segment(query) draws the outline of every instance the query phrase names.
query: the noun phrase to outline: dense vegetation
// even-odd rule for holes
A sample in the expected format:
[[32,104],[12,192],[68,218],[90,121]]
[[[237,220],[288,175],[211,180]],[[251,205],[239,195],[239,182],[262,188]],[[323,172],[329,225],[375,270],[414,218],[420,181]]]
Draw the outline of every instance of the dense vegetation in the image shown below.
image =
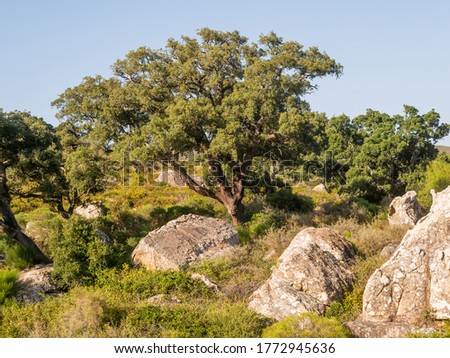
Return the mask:
[[[404,114],[392,116],[372,110],[353,119],[344,115],[328,119],[324,114],[313,112],[303,97],[315,89],[314,79],[328,75],[340,76],[343,67],[325,53],[270,34],[253,43],[236,32],[222,32],[202,28],[196,38],[169,39],[165,50],[137,49],[114,64],[112,78],[85,77],[80,85],[66,90],[55,102],[62,123],[55,128],[26,112],[0,112],[0,255],[4,257],[4,267],[0,267],[0,337],[37,337],[346,337],[350,333],[341,326],[361,313],[363,291],[369,275],[383,262],[379,252],[388,244],[398,244],[406,230],[387,225],[387,205],[393,196],[415,189],[425,210],[431,205],[430,189],[441,190],[450,184],[450,156],[438,152],[434,144],[449,133],[450,125],[440,123],[439,114],[432,110],[422,115],[413,106],[404,106]],[[332,303],[325,317],[309,314],[291,317],[276,323],[247,309],[246,299],[268,278],[277,259],[298,231],[308,226],[333,227],[354,245],[358,258],[353,270],[356,282],[341,302]],[[193,264],[186,272],[151,272],[131,266],[130,253],[142,236],[187,212],[228,220],[237,226],[241,244],[232,256]],[[35,304],[17,303],[14,297],[18,272],[37,263],[52,261],[55,276],[63,293]],[[95,200],[103,202],[107,215],[92,221],[73,214],[76,205]],[[154,180],[162,170],[175,169],[187,187],[172,187]],[[209,290],[201,281],[190,277],[193,271],[204,275],[221,287],[218,292]],[[105,232],[114,242],[106,246],[97,232]],[[324,182],[329,192],[316,192],[310,188]]]

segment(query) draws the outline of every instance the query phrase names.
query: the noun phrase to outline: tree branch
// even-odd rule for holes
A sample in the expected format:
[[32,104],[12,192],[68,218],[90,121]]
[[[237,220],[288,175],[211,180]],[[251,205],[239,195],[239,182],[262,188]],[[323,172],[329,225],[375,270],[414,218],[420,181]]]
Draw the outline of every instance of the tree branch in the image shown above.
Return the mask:
[[196,192],[201,195],[210,197],[219,201],[222,201],[219,197],[216,192],[208,188],[204,185],[198,183],[189,175],[184,167],[171,160],[170,165],[174,171],[178,174],[182,180],[188,187]]

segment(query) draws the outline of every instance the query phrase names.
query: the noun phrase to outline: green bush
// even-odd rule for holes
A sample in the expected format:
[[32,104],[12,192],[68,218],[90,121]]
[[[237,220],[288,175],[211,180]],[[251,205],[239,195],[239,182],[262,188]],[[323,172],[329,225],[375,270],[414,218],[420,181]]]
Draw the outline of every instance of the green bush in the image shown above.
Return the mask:
[[245,225],[251,238],[258,238],[264,236],[272,227],[273,229],[280,228],[286,221],[286,215],[279,211],[267,210],[253,215],[250,221],[247,223]]
[[377,214],[379,209],[378,205],[375,204],[370,202],[365,199],[361,198],[353,198],[352,201],[357,207],[365,209],[372,217],[376,215]]
[[61,233],[52,238],[50,247],[51,249],[54,268],[53,273],[63,287],[73,287],[79,285],[84,285],[92,283],[98,272],[112,264],[113,260],[113,250],[111,246],[103,242],[97,235],[97,224],[75,215],[66,222]]
[[284,210],[289,211],[295,211],[304,212],[311,211],[314,207],[314,203],[312,199],[306,196],[295,194],[288,188],[284,188],[273,193],[268,195],[266,199],[268,204],[275,208]]
[[441,191],[447,188],[450,184],[450,156],[445,154],[440,154],[436,159],[429,164],[425,172],[424,180],[419,184],[418,193],[418,199],[422,206],[429,208],[432,203],[432,198],[429,192],[433,189],[437,192]]
[[321,317],[315,313],[309,312],[305,312],[305,313],[289,316],[265,329],[262,336],[265,338],[341,338],[350,337],[351,335],[339,322],[336,318],[331,318]]
[[14,290],[14,284],[17,279],[18,275],[19,274],[15,271],[11,270],[0,270],[0,305],[4,304],[5,300],[13,294]]
[[233,303],[229,301],[219,300],[208,305],[204,314],[207,324],[207,337],[212,337],[217,338],[221,337],[226,338],[237,338],[241,337],[254,338],[261,337],[263,329],[271,323],[271,320],[248,309],[246,303]]

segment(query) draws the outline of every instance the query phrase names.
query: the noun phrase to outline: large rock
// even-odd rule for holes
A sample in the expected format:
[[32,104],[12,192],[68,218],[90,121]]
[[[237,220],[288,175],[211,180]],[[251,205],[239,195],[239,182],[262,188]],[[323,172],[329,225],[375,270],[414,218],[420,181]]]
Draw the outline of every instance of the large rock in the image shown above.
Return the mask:
[[[161,172],[157,179],[156,178],[155,182],[160,183],[166,183],[174,187],[183,187],[186,185],[179,174],[176,171],[172,170],[167,170],[169,171],[165,171]],[[192,179],[193,179],[198,183],[202,183],[202,180],[200,176],[193,174],[189,174]]]
[[83,217],[87,219],[95,219],[97,218],[105,215],[104,209],[101,202],[100,201],[97,201],[93,202],[87,203],[81,206],[79,206],[74,209],[74,213]]
[[422,216],[422,210],[420,205],[417,199],[417,195],[415,191],[409,191],[402,196],[394,198],[390,205],[388,220],[391,225],[406,225],[412,227],[419,221]]
[[366,286],[363,298],[363,318],[367,320],[384,321],[395,321],[413,323],[419,321],[425,317],[426,312],[433,315],[438,319],[450,319],[450,186],[446,190],[434,195],[433,204],[428,215],[421,219],[414,228],[408,231],[397,249],[389,260],[372,274]]
[[17,282],[16,283],[18,289],[16,296],[17,301],[21,302],[30,303],[41,301],[45,295],[55,295],[59,293],[56,282],[52,277],[53,265],[38,265],[20,272]]
[[348,268],[354,259],[354,253],[351,245],[340,235],[334,230],[327,228],[307,228],[298,233],[279,259],[279,263],[268,280],[250,297],[249,307],[254,310],[266,316],[279,320],[293,314],[307,311],[316,312],[322,314],[331,302],[342,298],[344,291],[350,289],[352,284],[352,275]]
[[132,259],[135,264],[139,264],[151,270],[178,270],[196,260],[219,257],[224,255],[230,251],[232,247],[238,244],[239,240],[237,232],[231,225],[221,220],[190,214],[188,214],[171,221],[164,226],[156,230],[151,232],[144,238],[139,243],[132,253]]
[[413,334],[428,334],[433,333],[434,330],[429,328],[420,328],[406,322],[375,322],[362,319],[358,319],[352,322],[345,323],[346,328],[351,332],[354,337],[359,338],[401,338]]

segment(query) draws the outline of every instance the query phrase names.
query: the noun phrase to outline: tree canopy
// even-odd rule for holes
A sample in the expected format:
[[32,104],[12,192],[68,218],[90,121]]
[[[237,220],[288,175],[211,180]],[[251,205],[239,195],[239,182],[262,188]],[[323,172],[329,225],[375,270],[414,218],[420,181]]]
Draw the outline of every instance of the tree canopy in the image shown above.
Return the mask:
[[429,162],[435,158],[438,152],[434,144],[449,133],[450,126],[445,123],[440,123],[440,115],[433,110],[421,115],[415,107],[405,105],[403,115],[390,115],[373,110],[367,110],[366,114],[358,116],[351,121],[346,115],[330,119],[327,128],[329,147],[338,162],[342,164],[345,171],[345,190],[355,195],[363,197],[373,201],[379,201],[387,194],[399,195],[404,193],[406,187],[411,183],[418,180],[417,176],[421,175]]
[[[113,77],[86,77],[79,86],[68,89],[53,103],[59,110],[59,117],[73,126],[78,134],[96,142],[105,153],[130,152],[134,158],[142,161],[151,160],[168,163],[192,190],[220,201],[226,206],[235,224],[244,221],[243,199],[246,186],[252,181],[252,167],[255,158],[262,157],[268,153],[277,159],[297,158],[319,149],[318,138],[324,133],[326,116],[311,111],[303,97],[316,89],[315,78],[331,75],[340,76],[343,67],[316,47],[306,49],[296,41],[285,41],[274,33],[262,36],[254,44],[237,32],[222,32],[205,28],[200,30],[196,38],[184,36],[179,40],[169,39],[164,49],[154,50],[144,47],[130,52],[125,59],[117,61],[113,66]],[[207,170],[210,180],[202,183],[194,179],[179,160],[179,155],[195,151]]]

